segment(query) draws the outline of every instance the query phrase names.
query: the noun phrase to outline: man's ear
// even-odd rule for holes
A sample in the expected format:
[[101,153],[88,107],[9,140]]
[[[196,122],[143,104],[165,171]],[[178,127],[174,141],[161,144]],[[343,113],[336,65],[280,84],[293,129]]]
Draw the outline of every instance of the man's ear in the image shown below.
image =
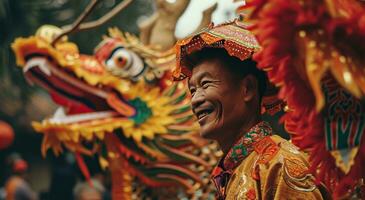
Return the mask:
[[252,100],[256,95],[257,97],[258,88],[258,84],[257,79],[252,75],[250,74],[241,80],[241,91],[243,96],[243,100],[247,102]]

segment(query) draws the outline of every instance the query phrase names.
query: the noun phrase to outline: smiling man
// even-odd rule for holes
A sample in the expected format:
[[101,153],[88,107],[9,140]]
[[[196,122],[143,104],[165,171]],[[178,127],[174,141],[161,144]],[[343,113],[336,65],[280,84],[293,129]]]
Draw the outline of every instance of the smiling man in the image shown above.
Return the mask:
[[252,54],[260,48],[253,35],[247,31],[242,23],[236,21],[229,23],[210,27],[195,35],[177,42],[177,66],[173,73],[175,79],[180,80],[188,78],[188,85],[192,97],[191,101],[193,111],[197,118],[201,128],[201,136],[218,142],[223,152],[223,157],[212,172],[212,180],[217,189],[217,200],[246,199],[323,199],[320,189],[314,183],[313,177],[308,171],[308,164],[304,154],[298,151],[296,147],[289,142],[273,134],[269,124],[261,120],[261,105],[265,104],[265,95],[269,93],[268,84],[265,73],[256,68],[256,62],[251,59]]

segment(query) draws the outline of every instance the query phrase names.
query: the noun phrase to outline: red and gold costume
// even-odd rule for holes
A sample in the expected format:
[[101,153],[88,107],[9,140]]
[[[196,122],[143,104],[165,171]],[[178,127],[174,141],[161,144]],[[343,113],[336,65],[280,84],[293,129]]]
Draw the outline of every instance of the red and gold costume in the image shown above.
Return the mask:
[[363,192],[365,172],[363,165],[365,161],[365,104],[364,100],[365,92],[365,1],[356,0],[251,0],[241,10],[245,12],[249,20],[253,25],[251,28],[263,48],[254,57],[261,69],[267,70],[270,80],[280,88],[279,97],[287,102],[289,110],[283,118],[287,131],[291,133],[293,143],[310,154],[311,170],[318,180],[324,182],[333,192],[334,198],[365,198]]
[[[212,179],[217,189],[217,198],[230,200],[237,199],[284,199],[288,198],[303,199],[322,199],[322,195],[315,183],[313,177],[309,172],[309,165],[304,154],[298,151],[294,145],[278,136],[273,136],[271,127],[265,122],[260,122],[249,130],[247,133],[242,133],[241,138],[237,140],[226,155],[221,160],[212,173]],[[173,73],[175,80],[181,80],[192,75],[187,65],[184,57],[192,53],[206,47],[213,48],[222,48],[226,49],[229,55],[237,57],[242,60],[248,59],[256,52],[260,50],[260,47],[252,33],[245,28],[247,27],[236,19],[235,21],[215,26],[211,26],[201,32],[186,39],[179,41],[176,46],[177,50],[177,66]],[[275,89],[269,85],[269,86],[262,100],[263,107],[270,113],[274,112],[281,109],[283,105],[282,101],[275,98]]]
[[304,154],[300,152],[294,145],[278,136],[272,134],[272,128],[265,122],[261,122],[252,128],[239,139],[213,171],[212,176],[213,181],[218,190],[217,199],[224,199],[228,200],[239,199],[283,199],[290,198],[311,200],[312,199],[322,199],[322,194],[316,186],[313,177],[308,171],[308,163]]

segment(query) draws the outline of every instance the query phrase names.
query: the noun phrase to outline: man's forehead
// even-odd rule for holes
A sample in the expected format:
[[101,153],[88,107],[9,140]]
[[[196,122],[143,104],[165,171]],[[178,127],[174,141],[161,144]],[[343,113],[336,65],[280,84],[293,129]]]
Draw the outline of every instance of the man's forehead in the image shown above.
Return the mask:
[[190,78],[189,79],[189,83],[191,79],[192,82],[193,81],[200,79],[204,77],[213,77],[212,73],[208,71],[204,70],[206,71],[199,71],[195,73],[193,72]]
[[213,78],[217,76],[218,73],[219,75],[219,66],[217,66],[217,63],[208,62],[204,62],[194,67],[193,68],[191,71],[191,76],[188,80],[189,84],[199,80],[205,77]]

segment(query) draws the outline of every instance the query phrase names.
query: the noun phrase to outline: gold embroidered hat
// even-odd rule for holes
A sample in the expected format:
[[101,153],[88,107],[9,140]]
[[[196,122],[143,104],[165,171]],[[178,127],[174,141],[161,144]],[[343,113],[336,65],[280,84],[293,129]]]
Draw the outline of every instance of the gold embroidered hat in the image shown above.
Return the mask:
[[176,48],[176,67],[173,71],[173,76],[174,80],[182,80],[191,75],[191,73],[187,66],[186,62],[184,58],[192,53],[200,50],[206,47],[215,48],[225,48],[229,55],[239,58],[240,60],[244,60],[251,57],[253,53],[258,51],[260,47],[254,35],[248,30],[246,25],[241,22],[237,20],[233,20],[235,21],[214,26],[213,23],[206,28],[196,34],[186,38],[178,41],[175,46]]
[[[254,53],[260,50],[260,46],[255,37],[247,28],[245,24],[236,19],[235,21],[217,25],[210,24],[209,26],[198,33],[184,39],[178,41],[175,46],[176,50],[176,66],[172,74],[174,80],[179,81],[191,76],[191,71],[188,67],[188,63],[186,63],[186,57],[194,52],[199,51],[206,47],[213,48],[224,48],[230,56],[238,57],[242,61],[252,57]],[[274,114],[283,109],[285,105],[284,102],[277,98],[277,91],[276,87],[267,81],[266,88],[262,101],[262,112],[267,112],[270,114]]]

